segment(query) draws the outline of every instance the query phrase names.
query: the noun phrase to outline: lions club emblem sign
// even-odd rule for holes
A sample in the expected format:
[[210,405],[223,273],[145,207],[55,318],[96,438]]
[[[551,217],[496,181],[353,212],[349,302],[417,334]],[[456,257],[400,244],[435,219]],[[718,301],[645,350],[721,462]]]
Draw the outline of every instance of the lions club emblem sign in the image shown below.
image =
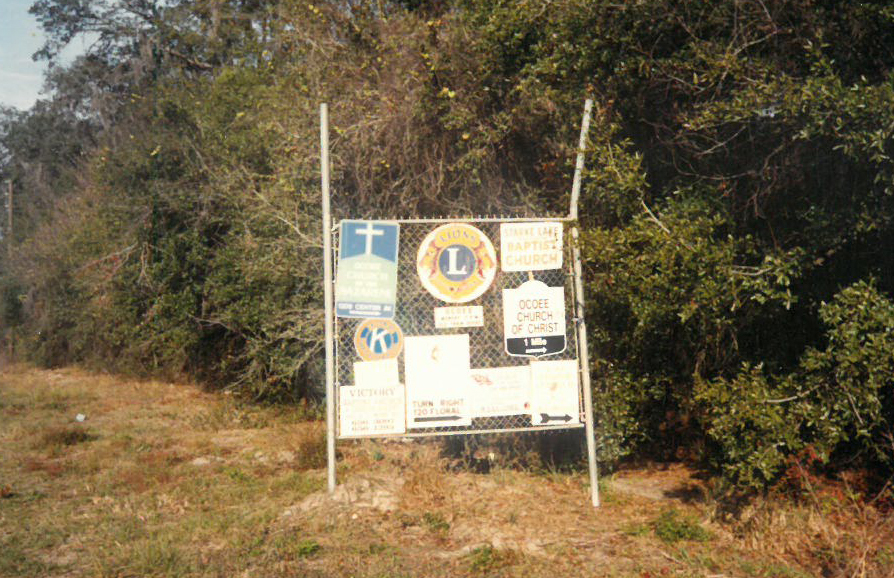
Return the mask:
[[490,240],[477,228],[468,224],[454,223],[441,226],[430,232],[420,246],[417,256],[417,270],[422,284],[429,293],[441,300],[450,303],[463,303],[468,302],[482,295],[490,286],[496,274],[496,253]]

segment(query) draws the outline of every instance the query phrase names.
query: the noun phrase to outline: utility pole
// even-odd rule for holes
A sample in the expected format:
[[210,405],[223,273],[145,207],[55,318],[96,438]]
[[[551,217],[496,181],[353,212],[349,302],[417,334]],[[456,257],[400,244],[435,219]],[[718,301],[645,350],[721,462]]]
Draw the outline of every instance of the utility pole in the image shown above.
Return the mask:
[[7,198],[8,220],[8,224],[6,234],[6,241],[8,256],[10,259],[12,256],[13,222],[13,183],[10,179],[7,183]]
[[[13,225],[13,182],[11,179],[7,181],[7,198],[8,220],[8,225],[4,235],[7,247],[7,268],[9,267],[12,257]],[[7,363],[11,363],[13,358],[14,350],[14,340],[12,328],[8,326],[7,331],[7,338],[8,352]]]

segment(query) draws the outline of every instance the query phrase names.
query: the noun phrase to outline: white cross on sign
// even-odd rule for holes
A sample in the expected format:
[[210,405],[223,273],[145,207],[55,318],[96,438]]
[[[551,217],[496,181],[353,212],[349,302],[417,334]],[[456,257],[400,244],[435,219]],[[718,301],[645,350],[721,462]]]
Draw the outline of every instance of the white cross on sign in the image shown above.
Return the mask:
[[336,270],[335,293],[336,315],[340,317],[377,318],[393,318],[396,304],[399,223],[380,221],[342,220],[339,225],[339,257]]
[[384,231],[374,229],[372,222],[367,222],[365,229],[357,229],[355,233],[366,237],[365,242],[365,254],[368,255],[372,252],[373,237],[384,235]]

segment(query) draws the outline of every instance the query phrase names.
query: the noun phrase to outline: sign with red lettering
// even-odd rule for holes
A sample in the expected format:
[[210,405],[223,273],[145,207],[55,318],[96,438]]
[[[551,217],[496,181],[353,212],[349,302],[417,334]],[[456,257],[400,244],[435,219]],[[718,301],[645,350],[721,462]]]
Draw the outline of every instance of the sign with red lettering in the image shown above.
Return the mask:
[[475,368],[471,369],[472,401],[472,414],[476,417],[490,417],[529,414],[531,410],[530,402],[531,396],[531,374],[529,366],[521,365],[507,367]]
[[501,268],[505,271],[531,271],[557,269],[562,268],[563,226],[562,222],[523,222],[521,223],[501,223],[500,228],[500,248]]
[[450,307],[434,307],[434,320],[436,329],[443,329],[463,327],[482,327],[484,324],[484,312],[482,306],[454,306]]
[[550,287],[541,281],[530,280],[515,289],[503,289],[503,302],[505,349],[510,356],[537,357],[561,353],[566,347],[565,301],[563,287]]
[[404,409],[405,405],[405,388],[399,381],[397,360],[392,358],[374,361],[354,362],[354,385],[343,385],[338,388],[339,396],[339,436],[344,437],[356,437],[376,435],[401,434],[406,432]]

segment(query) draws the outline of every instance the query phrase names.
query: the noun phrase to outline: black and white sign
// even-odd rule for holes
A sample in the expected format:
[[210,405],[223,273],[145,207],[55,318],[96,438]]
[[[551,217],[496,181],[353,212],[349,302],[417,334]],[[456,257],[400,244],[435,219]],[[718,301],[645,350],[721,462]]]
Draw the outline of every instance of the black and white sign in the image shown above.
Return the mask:
[[565,301],[563,287],[550,287],[541,281],[529,280],[516,289],[503,289],[503,298],[505,351],[512,356],[537,357],[561,353],[566,347]]
[[563,425],[571,423],[580,423],[580,399],[578,383],[578,368],[576,360],[558,360],[554,361],[532,361],[530,365],[532,386],[531,417],[533,425]]

